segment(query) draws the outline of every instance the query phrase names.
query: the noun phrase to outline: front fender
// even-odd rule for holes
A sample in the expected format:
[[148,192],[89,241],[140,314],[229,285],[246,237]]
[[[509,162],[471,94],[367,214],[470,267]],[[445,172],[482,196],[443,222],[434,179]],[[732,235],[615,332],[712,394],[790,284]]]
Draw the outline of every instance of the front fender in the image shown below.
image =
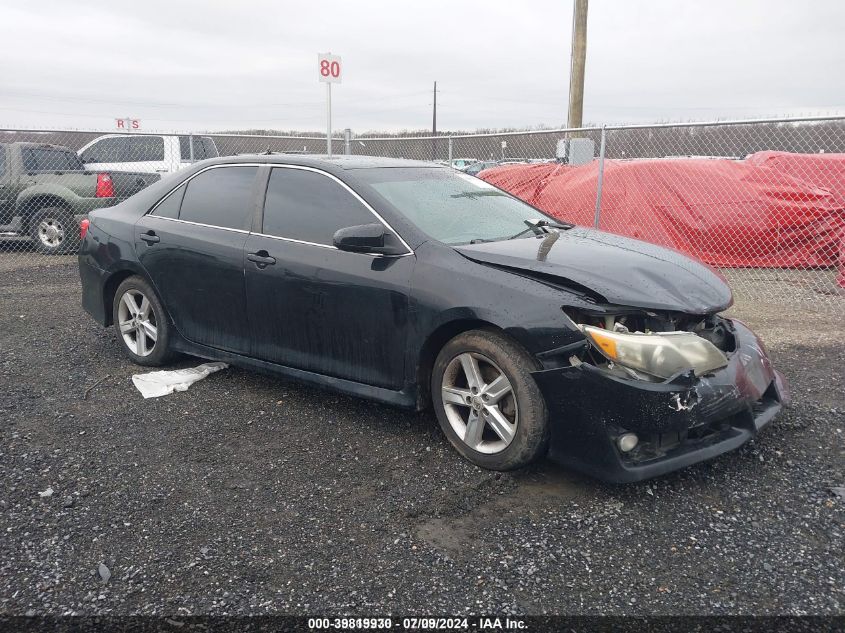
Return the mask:
[[471,261],[447,247],[426,243],[417,250],[417,260],[412,285],[412,310],[419,335],[423,341],[434,331],[451,321],[478,321],[490,324],[504,331],[534,356],[584,340],[583,336],[563,311],[562,307],[577,299],[568,295],[564,290],[493,267]]

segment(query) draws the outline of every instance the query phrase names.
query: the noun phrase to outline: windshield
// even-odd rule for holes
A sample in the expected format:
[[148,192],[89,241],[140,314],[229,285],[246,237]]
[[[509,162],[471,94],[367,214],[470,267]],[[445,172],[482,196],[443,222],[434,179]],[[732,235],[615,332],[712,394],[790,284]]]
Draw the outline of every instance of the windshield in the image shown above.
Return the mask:
[[390,168],[386,169],[360,169],[355,175],[370,186],[420,229],[431,237],[447,244],[462,244],[476,240],[487,241],[507,239],[526,230],[526,220],[542,219],[552,222],[558,222],[527,204],[482,180],[450,169],[432,168]]

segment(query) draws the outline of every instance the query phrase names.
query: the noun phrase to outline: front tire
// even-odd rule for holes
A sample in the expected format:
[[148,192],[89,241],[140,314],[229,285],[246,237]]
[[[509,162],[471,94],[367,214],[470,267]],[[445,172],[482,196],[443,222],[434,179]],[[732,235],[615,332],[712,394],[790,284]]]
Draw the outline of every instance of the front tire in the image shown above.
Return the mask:
[[540,368],[540,363],[513,340],[494,330],[474,330],[460,334],[447,343],[440,352],[434,364],[431,379],[432,400],[440,426],[451,443],[466,459],[483,468],[504,471],[522,467],[547,454],[549,439],[548,415],[544,399],[530,373]]
[[115,292],[113,306],[113,321],[123,350],[134,363],[145,366],[159,366],[167,363],[172,356],[169,346],[171,327],[164,309],[153,289],[147,281],[139,276],[131,276],[122,282]]
[[76,249],[79,243],[78,228],[71,213],[62,207],[48,207],[38,211],[33,217],[30,226],[30,236],[34,241],[36,249],[43,254],[53,255],[70,253]]

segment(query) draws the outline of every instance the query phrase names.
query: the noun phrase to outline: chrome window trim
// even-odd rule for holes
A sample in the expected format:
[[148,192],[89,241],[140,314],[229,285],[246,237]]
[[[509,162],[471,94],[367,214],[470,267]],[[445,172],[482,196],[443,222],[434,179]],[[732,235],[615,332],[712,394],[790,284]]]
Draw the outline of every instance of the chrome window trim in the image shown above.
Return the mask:
[[[367,253],[354,253],[377,257],[402,257],[414,255],[414,251],[401,236],[379,213],[356,192],[344,182],[332,174],[320,169],[308,166],[285,164],[251,162],[249,163],[226,163],[207,166],[179,183],[159,200],[145,215],[161,219],[192,225],[241,233],[246,233],[278,240],[307,245],[334,250],[341,250],[333,245],[318,243],[281,236],[271,235],[248,230],[236,229],[155,215],[156,209],[177,190],[184,186],[197,176],[209,170],[225,167],[264,167],[286,169],[296,169],[314,172],[332,179],[354,196],[385,228],[395,235],[408,252],[397,255],[390,255]],[[262,225],[263,223],[263,205],[262,207]]]
[[171,221],[191,225],[204,227],[239,233],[248,234],[252,231],[247,230],[224,227],[216,225],[212,225],[190,221],[183,220],[176,218],[172,218],[161,216],[151,216],[157,219]]
[[[348,185],[334,175],[320,169],[308,166],[284,164],[265,163],[271,170],[270,178],[272,175],[272,169],[295,169],[317,173],[327,177],[340,185],[351,194],[360,203],[388,230],[396,236],[407,251],[407,252],[398,256],[413,255],[413,250],[396,230],[368,203],[355,191]],[[285,240],[328,247],[336,249],[333,245],[320,244],[279,236],[264,235],[267,237],[278,237]]]
[[[187,188],[187,184],[197,176],[209,170],[224,167],[263,167],[267,163],[228,163],[224,164],[207,166],[179,183],[160,199],[145,215],[165,219],[176,220],[181,222],[214,228],[218,228],[226,230],[241,231],[240,229],[231,229],[216,225],[211,225],[189,221],[182,220],[177,218],[168,218],[161,216],[154,215],[157,208],[177,190],[183,186]],[[249,231],[242,231],[248,233]]]
[[252,232],[252,235],[283,241],[314,246],[334,250],[340,250],[333,245],[324,244],[290,238],[255,232]]
[[[336,246],[284,237],[250,231],[251,235],[282,241],[306,245],[313,246],[330,250],[341,251]],[[412,251],[396,255],[376,253],[362,253],[351,251],[344,251],[357,255],[361,255],[373,257],[383,257],[396,258],[414,255]]]

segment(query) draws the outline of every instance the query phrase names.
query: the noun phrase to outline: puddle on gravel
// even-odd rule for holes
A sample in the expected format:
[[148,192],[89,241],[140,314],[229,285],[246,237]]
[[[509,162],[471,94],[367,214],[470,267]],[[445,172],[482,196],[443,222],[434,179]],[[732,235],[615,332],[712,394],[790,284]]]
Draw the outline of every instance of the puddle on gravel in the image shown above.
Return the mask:
[[460,516],[432,518],[420,523],[415,529],[415,536],[454,558],[467,558],[476,547],[486,547],[486,542],[490,535],[490,529],[496,525],[538,517],[551,511],[557,511],[570,501],[590,495],[594,483],[575,473],[569,472],[549,463],[536,472],[515,475],[516,485],[514,489],[505,494],[497,496]]

